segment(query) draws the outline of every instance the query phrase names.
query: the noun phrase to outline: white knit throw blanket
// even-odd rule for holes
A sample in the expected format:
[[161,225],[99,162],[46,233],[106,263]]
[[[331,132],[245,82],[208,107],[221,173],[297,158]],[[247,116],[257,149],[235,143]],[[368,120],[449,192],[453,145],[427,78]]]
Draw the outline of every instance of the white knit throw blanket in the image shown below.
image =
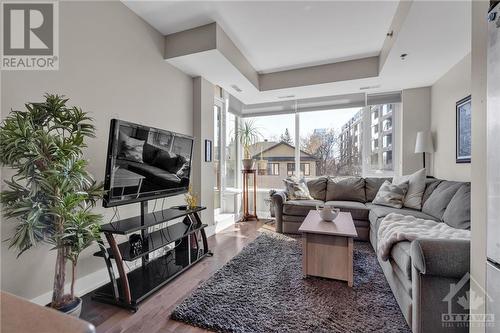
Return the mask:
[[382,220],[378,232],[378,253],[382,260],[386,261],[389,259],[392,247],[397,243],[403,241],[412,241],[416,239],[463,239],[467,240],[470,239],[470,230],[457,229],[449,226],[445,223],[422,219],[411,216],[406,216],[395,213],[391,213]]

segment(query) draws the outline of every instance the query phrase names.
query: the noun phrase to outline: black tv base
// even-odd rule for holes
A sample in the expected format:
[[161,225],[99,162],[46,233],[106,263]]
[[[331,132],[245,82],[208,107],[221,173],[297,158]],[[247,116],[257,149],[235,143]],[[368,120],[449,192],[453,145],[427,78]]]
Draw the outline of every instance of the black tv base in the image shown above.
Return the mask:
[[[207,256],[212,254],[208,249],[207,239],[205,231],[207,224],[202,223],[198,213],[207,208],[203,207],[182,210],[178,208],[171,208],[147,214],[147,202],[142,202],[141,207],[142,215],[114,222],[101,226],[101,231],[109,244],[109,248],[102,247],[101,251],[93,254],[104,258],[110,279],[110,282],[95,290],[92,296],[93,300],[118,306],[128,309],[134,312],[138,309],[139,303],[176,277]],[[140,251],[133,251],[129,241],[118,244],[113,236],[117,234],[124,235],[141,231],[143,243]],[[149,228],[178,218],[183,218],[182,222],[163,227],[156,231],[149,233]],[[134,261],[141,259],[141,266],[127,273],[125,269],[124,261]],[[164,255],[150,259],[149,256],[153,251],[164,250]],[[119,278],[115,277],[112,260],[116,262]]]

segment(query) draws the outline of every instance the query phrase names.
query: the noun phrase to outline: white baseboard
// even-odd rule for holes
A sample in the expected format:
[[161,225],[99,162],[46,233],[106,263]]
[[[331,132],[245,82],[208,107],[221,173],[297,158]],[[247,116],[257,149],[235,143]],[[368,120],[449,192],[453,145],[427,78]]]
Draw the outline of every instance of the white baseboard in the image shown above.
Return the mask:
[[[84,295],[101,286],[109,282],[109,277],[108,272],[106,268],[100,270],[84,276],[76,280],[75,287],[75,294],[79,296]],[[52,298],[52,290],[35,298],[31,299],[31,302],[41,305],[45,305],[51,302]],[[66,283],[65,290],[69,290],[70,286],[70,283]]]

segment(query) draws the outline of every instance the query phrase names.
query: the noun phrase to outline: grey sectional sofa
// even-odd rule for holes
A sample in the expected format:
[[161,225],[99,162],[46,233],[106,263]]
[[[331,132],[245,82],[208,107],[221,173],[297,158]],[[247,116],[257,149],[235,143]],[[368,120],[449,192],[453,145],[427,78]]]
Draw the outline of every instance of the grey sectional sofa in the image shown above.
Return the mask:
[[[314,200],[288,200],[285,192],[278,191],[272,195],[273,212],[276,219],[276,231],[284,233],[298,233],[298,229],[308,212],[319,203],[330,203],[341,210],[351,213],[360,240],[369,241],[377,252],[377,232],[383,218],[392,212],[443,222],[453,227],[465,229],[470,228],[470,183],[448,181],[431,178],[426,181],[422,210],[417,210],[405,208],[399,209],[382,206],[371,203],[383,182],[390,178],[371,178],[349,177],[337,178],[320,177],[307,180],[307,185]],[[458,283],[469,270],[469,241],[459,240],[440,240],[423,239],[410,242],[406,241],[395,244],[391,252],[391,258],[387,261],[378,260],[407,322],[414,332],[419,332],[468,331],[468,327],[443,327],[441,315],[449,312],[448,303],[443,301],[450,291],[450,285]],[[468,313],[452,301],[453,313]],[[462,290],[468,289],[466,284]]]

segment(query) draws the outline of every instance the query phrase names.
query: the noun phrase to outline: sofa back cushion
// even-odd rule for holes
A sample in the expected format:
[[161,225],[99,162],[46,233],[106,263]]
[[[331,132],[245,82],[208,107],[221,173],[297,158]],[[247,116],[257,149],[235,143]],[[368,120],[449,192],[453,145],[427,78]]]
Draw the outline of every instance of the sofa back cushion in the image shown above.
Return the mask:
[[471,221],[470,210],[471,205],[470,198],[470,190],[471,188],[470,183],[464,183],[458,190],[452,198],[445,211],[443,215],[443,221],[448,225],[455,228],[460,229],[470,229],[470,219]]
[[441,181],[437,186],[423,205],[422,212],[432,216],[442,221],[443,219],[443,215],[448,205],[455,194],[458,190],[463,184],[462,182],[450,181]]
[[392,182],[392,178],[382,178],[372,177],[368,177],[366,178],[365,179],[365,187],[366,201],[369,202],[373,201],[379,190],[381,186],[386,180]]
[[360,177],[329,177],[327,182],[327,186],[326,201],[351,201],[366,202],[365,187],[365,180]]
[[440,180],[436,178],[427,178],[426,181],[425,190],[422,199],[422,207],[428,199],[432,193],[442,180]]
[[314,199],[324,201],[326,200],[327,184],[328,177],[316,177],[316,178],[312,178],[306,179],[306,183],[309,190],[310,194]]

